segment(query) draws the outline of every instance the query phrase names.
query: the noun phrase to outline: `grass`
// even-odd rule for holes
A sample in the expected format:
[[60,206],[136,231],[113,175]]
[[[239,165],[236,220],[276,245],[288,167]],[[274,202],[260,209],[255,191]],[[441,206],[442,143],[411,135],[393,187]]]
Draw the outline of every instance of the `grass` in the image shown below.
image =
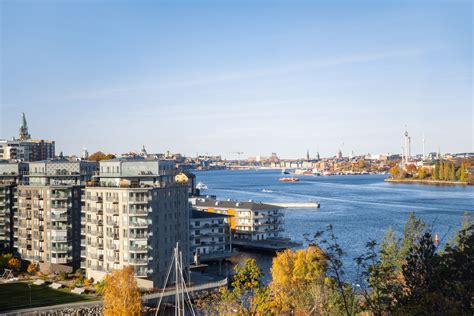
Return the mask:
[[[95,300],[95,297],[87,295],[80,295],[71,293],[67,290],[56,290],[51,288],[46,285],[36,286],[38,285],[31,284],[31,307],[35,307],[87,301]],[[6,284],[0,284],[0,312],[10,310],[26,308],[30,308],[30,291],[28,287],[28,283],[8,283]]]

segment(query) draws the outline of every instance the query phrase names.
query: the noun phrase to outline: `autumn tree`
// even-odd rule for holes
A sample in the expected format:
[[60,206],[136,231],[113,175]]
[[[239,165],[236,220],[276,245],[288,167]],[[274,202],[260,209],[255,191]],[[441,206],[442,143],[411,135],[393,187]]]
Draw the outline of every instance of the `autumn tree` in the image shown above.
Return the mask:
[[406,164],[406,168],[405,166],[407,172],[412,175],[416,173],[417,173],[417,169],[416,165],[412,164],[408,164],[407,166]]
[[133,267],[129,266],[122,269],[113,271],[112,273],[106,276],[103,298],[103,307],[104,315],[140,315],[142,306],[141,295],[139,288],[138,288]]
[[312,245],[306,249],[296,250],[298,251],[287,250],[280,253],[274,258],[271,270],[272,276],[272,281],[270,285],[270,292],[272,296],[274,312],[278,314],[294,310],[297,313],[311,314],[316,310],[324,310],[327,304],[327,300],[328,292],[325,286],[327,265],[325,253],[319,247]]
[[99,151],[94,153],[88,157],[88,160],[95,161],[108,160],[116,158],[116,156],[112,154],[106,154],[101,151]]
[[27,272],[31,274],[34,274],[37,270],[38,267],[37,264],[36,264],[32,262],[28,265],[27,270]]
[[12,269],[16,271],[19,271],[21,264],[21,263],[20,259],[16,258],[17,257],[12,257],[8,262],[8,266],[11,270]]

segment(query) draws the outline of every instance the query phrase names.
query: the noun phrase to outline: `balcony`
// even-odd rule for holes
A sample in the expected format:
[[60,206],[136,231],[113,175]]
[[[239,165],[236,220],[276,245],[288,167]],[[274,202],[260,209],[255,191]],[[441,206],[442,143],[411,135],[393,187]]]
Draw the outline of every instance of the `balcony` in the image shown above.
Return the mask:
[[68,220],[68,216],[66,215],[51,215],[51,221],[66,221]]
[[131,227],[138,228],[148,228],[148,222],[129,222],[129,226]]
[[111,238],[116,239],[118,240],[119,238],[119,234],[117,233],[112,232],[108,232],[107,231],[106,236]]
[[146,253],[148,252],[148,248],[147,246],[135,245],[131,245],[133,246],[129,246],[129,251],[132,252],[142,253]]
[[96,202],[97,203],[103,203],[103,198],[100,196],[93,196],[89,199]]
[[129,199],[129,203],[132,204],[140,204],[147,203],[149,202],[149,198],[147,197],[130,197]]
[[106,201],[110,202],[117,203],[119,202],[119,198],[116,196],[106,196]]
[[119,209],[117,208],[107,208],[106,211],[107,214],[114,215],[119,215]]
[[116,256],[107,256],[107,260],[115,263],[119,263],[120,262],[120,258]]
[[53,246],[51,249],[52,252],[61,253],[66,253],[71,249],[67,246]]
[[106,221],[107,225],[111,226],[115,226],[118,227],[119,225],[119,224],[118,220],[111,220],[109,219]]
[[130,208],[129,210],[129,214],[132,215],[143,215],[147,216],[149,212],[148,208]]
[[148,234],[142,233],[138,233],[130,232],[129,234],[129,238],[132,239],[146,239],[148,238]]
[[91,231],[87,234],[100,238],[103,238],[103,231]]
[[67,237],[65,236],[51,236],[50,239],[51,241],[56,242],[68,242]]
[[148,258],[138,258],[132,259],[132,258],[128,260],[129,263],[133,265],[147,265],[148,263]]

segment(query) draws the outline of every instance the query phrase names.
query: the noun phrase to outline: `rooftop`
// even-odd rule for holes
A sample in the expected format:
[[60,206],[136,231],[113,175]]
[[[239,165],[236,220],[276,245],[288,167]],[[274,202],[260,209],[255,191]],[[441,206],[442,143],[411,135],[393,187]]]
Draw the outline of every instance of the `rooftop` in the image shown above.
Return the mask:
[[235,209],[239,209],[262,210],[267,210],[282,209],[283,207],[278,206],[255,201],[251,200],[245,202],[232,200],[221,201],[213,199],[205,198],[197,198],[195,201],[195,205],[201,207]]
[[194,219],[213,218],[224,218],[229,217],[228,215],[215,213],[202,211],[197,210],[193,209],[191,214],[191,218]]

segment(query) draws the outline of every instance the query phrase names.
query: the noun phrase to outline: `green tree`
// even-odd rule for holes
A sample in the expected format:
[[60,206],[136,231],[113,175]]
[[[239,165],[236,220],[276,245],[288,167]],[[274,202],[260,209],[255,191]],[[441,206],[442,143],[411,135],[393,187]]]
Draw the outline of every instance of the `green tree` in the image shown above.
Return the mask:
[[410,212],[409,218],[404,227],[404,234],[403,238],[398,255],[401,260],[405,259],[408,255],[411,247],[415,245],[417,241],[424,233],[427,227],[424,221],[416,217],[414,212]]
[[436,180],[439,180],[440,178],[440,162],[441,161],[437,160],[435,166],[433,174],[433,178]]

